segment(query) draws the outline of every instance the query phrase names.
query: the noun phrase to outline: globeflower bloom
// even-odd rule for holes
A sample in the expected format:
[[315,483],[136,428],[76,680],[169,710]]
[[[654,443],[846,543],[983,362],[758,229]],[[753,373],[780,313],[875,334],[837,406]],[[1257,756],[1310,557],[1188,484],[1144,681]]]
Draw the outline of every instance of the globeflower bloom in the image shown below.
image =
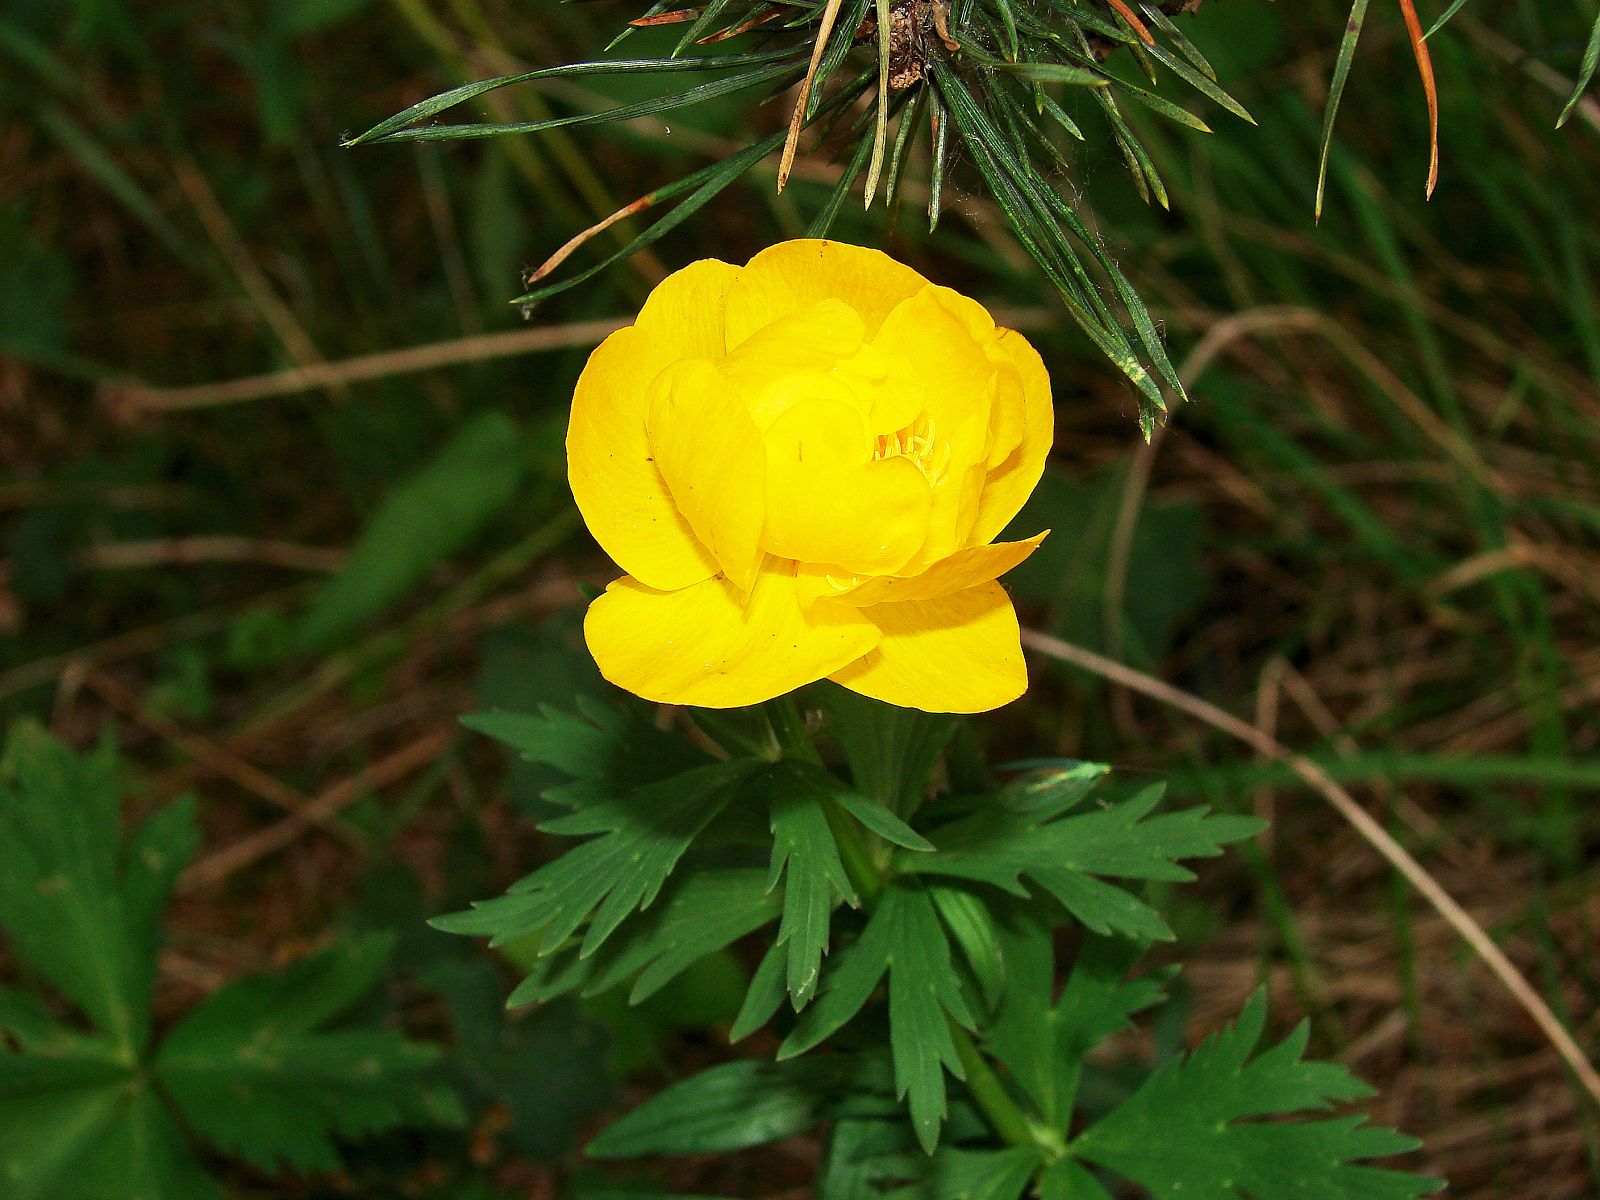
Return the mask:
[[1054,431],[1049,380],[1039,356],[1018,333],[997,327],[982,306],[876,251],[830,241],[797,240],[770,247],[742,267],[705,259],[676,272],[654,289],[634,324],[612,334],[593,352],[576,386],[567,440],[570,484],[583,517],[600,546],[627,572],[589,607],[585,638],[606,679],[649,700],[717,708],[756,704],[822,678],[895,705],[937,712],[980,712],[1016,699],[1027,686],[1015,612],[997,577],[1027,558],[1043,537],[996,543],[1041,476]]

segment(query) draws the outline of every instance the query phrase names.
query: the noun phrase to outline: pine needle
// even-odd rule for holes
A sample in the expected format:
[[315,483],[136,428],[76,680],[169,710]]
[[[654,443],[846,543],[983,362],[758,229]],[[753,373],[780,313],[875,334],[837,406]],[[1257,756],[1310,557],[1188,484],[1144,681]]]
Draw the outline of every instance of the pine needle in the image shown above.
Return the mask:
[[1155,45],[1156,41],[1150,31],[1140,19],[1123,0],[1106,0],[1110,6],[1144,42],[1150,45]]
[[828,0],[822,12],[811,59],[804,78],[801,83],[797,100],[791,119],[777,174],[777,191],[781,194],[792,170],[800,133],[805,123],[810,95],[843,0]]
[[888,86],[890,66],[890,30],[891,16],[889,0],[875,0],[877,23],[878,63],[877,86],[877,111],[873,147],[864,192],[864,207],[870,210],[883,164],[887,143],[887,131],[889,116]]
[[1430,199],[1437,185],[1439,168],[1438,108],[1436,85],[1430,55],[1413,0],[1399,0],[1424,90],[1429,114],[1430,162],[1425,194]]

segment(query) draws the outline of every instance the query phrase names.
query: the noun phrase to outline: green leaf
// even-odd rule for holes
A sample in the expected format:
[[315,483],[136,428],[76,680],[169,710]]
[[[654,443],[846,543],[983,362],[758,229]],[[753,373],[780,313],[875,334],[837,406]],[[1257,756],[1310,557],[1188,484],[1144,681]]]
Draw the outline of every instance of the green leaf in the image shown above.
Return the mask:
[[632,1158],[653,1155],[726,1153],[779,1141],[807,1130],[817,1123],[829,1098],[847,1082],[848,1068],[838,1060],[821,1059],[782,1063],[751,1059],[719,1064],[667,1087],[609,1126],[586,1147],[588,1154],[603,1158]]
[[898,1190],[891,1195],[904,1200],[1016,1200],[1026,1189],[1034,1173],[1041,1166],[1039,1153],[1033,1147],[1009,1147],[998,1150],[972,1150],[947,1147],[939,1150],[929,1165],[926,1177],[913,1186]]
[[1211,1036],[1189,1056],[1155,1071],[1132,1096],[1070,1143],[1068,1152],[1101,1165],[1156,1194],[1204,1197],[1210,1200],[1291,1195],[1309,1200],[1407,1200],[1439,1190],[1442,1180],[1364,1165],[1360,1161],[1404,1153],[1418,1143],[1386,1128],[1367,1126],[1361,1116],[1294,1122],[1246,1119],[1322,1109],[1371,1094],[1368,1088],[1338,1064],[1303,1060],[1309,1026],[1303,1022],[1283,1041],[1251,1057],[1261,1037],[1266,1015],[1265,993],[1258,990],[1233,1026]]
[[1325,193],[1328,164],[1337,116],[1370,0],[1353,0],[1338,50],[1326,102],[1320,140],[1317,180],[1313,219],[1320,220]]
[[[901,857],[900,868],[908,872],[948,876],[986,882],[1018,896],[1028,896],[1024,876],[1050,894],[1091,931],[1152,939],[1171,939],[1171,932],[1157,913],[1129,892],[1104,882],[1099,876],[1178,881],[1193,879],[1192,873],[1177,864],[1177,859],[1216,855],[1226,843],[1249,837],[1263,828],[1255,817],[1212,815],[1202,808],[1150,817],[1164,790],[1157,784],[1124,801],[1058,817],[1048,806],[1044,817],[1008,811],[1006,802],[946,825],[931,835],[939,849],[935,853]],[[1073,804],[1082,800],[1082,792],[1075,790]]]
[[450,108],[498,89],[543,79],[578,77],[588,75],[646,74],[693,72],[762,64],[793,56],[793,50],[786,48],[775,51],[711,56],[694,56],[669,59],[606,60],[559,65],[499,76],[458,86],[422,101],[383,121],[364,133],[341,142],[346,147],[384,142]]
[[781,899],[767,887],[764,873],[754,868],[701,869],[667,885],[662,902],[628,919],[598,952],[582,957],[577,938],[534,960],[532,974],[511,994],[511,1006],[545,1001],[573,991],[589,997],[633,981],[628,1003],[640,1004],[702,960],[777,917]]
[[650,905],[695,837],[737,793],[758,764],[736,761],[708,765],[598,801],[542,827],[559,836],[594,836],[517,883],[506,896],[476,903],[469,911],[435,919],[433,925],[448,932],[490,937],[495,946],[515,938],[529,938],[537,954],[551,953],[589,921],[580,952],[585,957],[599,948],[629,914]]
[[1573,91],[1564,106],[1558,118],[1557,127],[1562,127],[1568,120],[1591,83],[1600,65],[1600,14],[1596,15],[1582,58]]
[[341,1164],[333,1139],[359,1137],[407,1125],[460,1124],[464,1119],[452,1093],[427,1081],[438,1050],[372,1028],[329,1028],[332,1023],[374,987],[389,950],[388,938],[351,939],[301,961],[285,972],[247,977],[221,988],[178,1023],[156,1054],[154,1074],[192,1128],[216,1145],[263,1169],[333,1170]]
[[597,802],[619,790],[654,781],[712,762],[709,756],[683,740],[616,708],[580,696],[575,714],[544,705],[537,714],[497,711],[472,714],[461,719],[464,726],[506,744],[526,761],[547,765],[572,778],[574,782],[545,792],[546,798],[573,809]]
[[798,781],[774,784],[770,818],[773,846],[767,886],[770,891],[783,881],[783,913],[776,943],[786,947],[788,993],[796,1012],[807,1005],[815,993],[828,943],[832,910],[840,899],[855,903],[855,894],[841,861],[824,806],[828,793],[815,786],[796,786]]
[[890,1035],[897,1098],[909,1099],[911,1119],[921,1145],[932,1154],[947,1110],[943,1068],[960,1078],[964,1076],[950,1032],[950,1020],[972,1029],[973,1020],[954,971],[947,939],[927,892],[913,883],[896,882],[883,893],[864,931],[854,944],[836,954],[821,996],[802,1013],[794,1030],[780,1047],[779,1058],[789,1058],[809,1050],[837,1031],[862,1008],[881,979],[888,975]]
[[730,1042],[737,1043],[763,1026],[774,1017],[787,994],[786,975],[786,954],[781,946],[772,943],[768,948],[750,981],[729,1033]]
[[1005,957],[998,928],[988,907],[969,891],[953,887],[934,886],[927,889],[952,940],[960,949],[977,982],[986,1005],[992,1009],[998,1004],[1005,990],[1006,974]]
[[[831,684],[820,692],[821,705],[828,719],[828,728],[843,750],[855,787],[864,795],[878,802],[880,812],[887,805],[891,816],[908,814],[920,805],[941,756],[958,723],[958,718],[890,705]],[[874,831],[900,844],[907,844],[879,827]],[[857,813],[859,819],[871,829],[870,819]]]
[[146,821],[123,850],[119,830],[119,796],[115,760],[109,750],[80,758],[35,724],[16,725],[0,758],[0,922],[17,957],[28,963],[100,1027],[127,1062],[148,1042],[150,992],[164,906],[177,872],[190,860],[197,843],[192,800],[180,801]]
[[928,852],[935,849],[934,845],[899,818],[883,804],[869,799],[842,788],[834,788],[830,797],[865,828],[894,845],[916,852]]
[[1007,985],[994,1019],[985,1031],[985,1048],[1004,1065],[1049,1128],[1064,1129],[1072,1113],[1085,1058],[1093,1047],[1130,1025],[1132,1016],[1160,1002],[1171,970],[1129,979],[1128,970],[1144,951],[1145,945],[1123,938],[1084,937],[1076,954],[1066,984],[1058,999],[1055,995],[1056,964],[1048,926],[1022,917],[1002,929],[1001,944],[1007,967]]
[[521,434],[515,422],[501,411],[483,414],[460,429],[433,459],[395,486],[363,533],[342,568],[314,597],[296,632],[297,645],[307,651],[323,648],[382,614],[438,563],[468,543],[512,498],[523,475],[524,458]]

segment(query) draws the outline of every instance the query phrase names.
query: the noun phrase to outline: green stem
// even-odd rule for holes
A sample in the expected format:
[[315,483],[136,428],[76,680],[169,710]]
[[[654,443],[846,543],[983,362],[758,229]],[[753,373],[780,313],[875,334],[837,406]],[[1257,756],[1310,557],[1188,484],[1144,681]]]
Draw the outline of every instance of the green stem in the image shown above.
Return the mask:
[[821,759],[812,741],[802,713],[791,694],[787,694],[769,701],[762,705],[784,757],[819,764]]
[[965,1075],[965,1084],[974,1101],[1002,1139],[1011,1145],[1037,1149],[1051,1160],[1059,1158],[1066,1147],[1059,1134],[1031,1120],[1012,1099],[999,1078],[982,1055],[969,1032],[953,1019],[947,1017],[949,1032]]

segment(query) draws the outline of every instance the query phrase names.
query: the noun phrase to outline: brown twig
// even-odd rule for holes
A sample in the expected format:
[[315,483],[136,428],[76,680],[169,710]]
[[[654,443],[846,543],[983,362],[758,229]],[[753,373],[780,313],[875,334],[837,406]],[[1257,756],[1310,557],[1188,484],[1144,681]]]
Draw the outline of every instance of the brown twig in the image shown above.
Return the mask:
[[596,344],[608,334],[628,322],[623,318],[605,318],[554,326],[477,335],[215,383],[173,388],[153,387],[139,383],[110,384],[102,394],[103,402],[125,415],[197,409],[281,396],[327,387],[415,373],[488,359]]
[[309,829],[330,820],[370,791],[391,785],[434,760],[456,737],[454,728],[442,728],[431,731],[379,761],[328,788],[282,820],[198,861],[180,876],[179,889],[186,891],[213,885],[268,856],[291,845]]
[[133,569],[206,563],[254,563],[294,570],[325,573],[337,571],[347,555],[343,549],[308,546],[275,540],[232,536],[195,536],[191,537],[104,543],[85,548],[72,556],[78,565],[92,569]]
[[[308,810],[308,799],[301,793],[222,746],[150,711],[133,693],[108,676],[90,671],[84,678],[84,685],[111,706],[204,767],[290,814],[302,814]],[[355,840],[349,832],[325,819],[312,818],[322,828],[355,844]]]
[[1039,654],[1077,667],[1178,710],[1238,740],[1266,758],[1282,763],[1318,793],[1425,899],[1480,958],[1534,1022],[1593,1099],[1600,1104],[1600,1074],[1531,983],[1472,916],[1317,763],[1288,749],[1269,734],[1200,698],[1128,666],[1046,634],[1024,628],[1022,644]]

